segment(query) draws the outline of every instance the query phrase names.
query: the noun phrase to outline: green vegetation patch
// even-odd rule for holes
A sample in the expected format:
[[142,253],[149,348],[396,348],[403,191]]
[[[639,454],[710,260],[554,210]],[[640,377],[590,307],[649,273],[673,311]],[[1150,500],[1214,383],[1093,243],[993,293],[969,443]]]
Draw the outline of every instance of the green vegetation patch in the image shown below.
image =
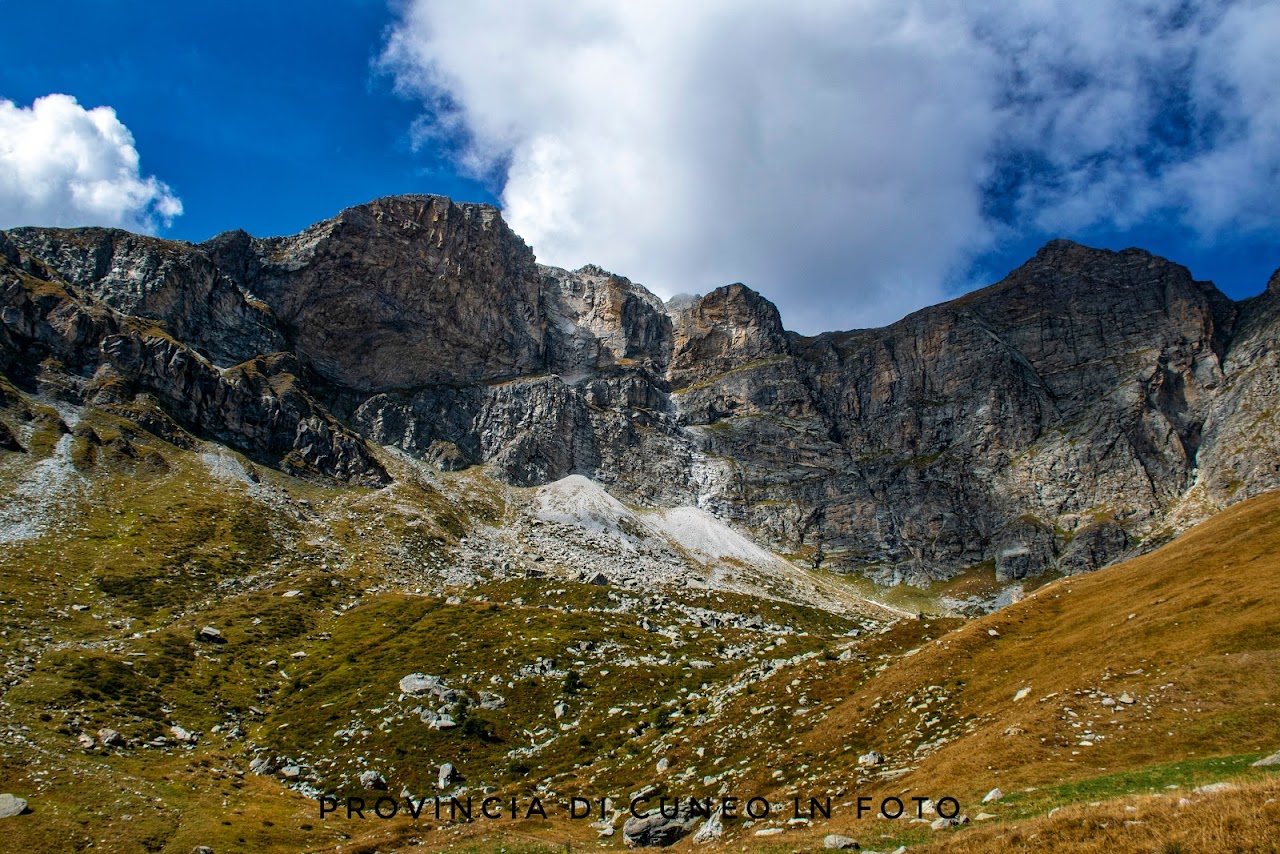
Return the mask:
[[999,802],[1002,807],[1013,807],[1012,813],[1001,811],[1004,818],[1024,818],[1046,812],[1051,808],[1080,803],[1088,803],[1139,794],[1164,794],[1176,790],[1189,790],[1197,786],[1232,780],[1261,778],[1267,774],[1264,770],[1250,768],[1251,764],[1265,754],[1249,753],[1214,757],[1192,758],[1097,776],[1025,792],[1010,792]]

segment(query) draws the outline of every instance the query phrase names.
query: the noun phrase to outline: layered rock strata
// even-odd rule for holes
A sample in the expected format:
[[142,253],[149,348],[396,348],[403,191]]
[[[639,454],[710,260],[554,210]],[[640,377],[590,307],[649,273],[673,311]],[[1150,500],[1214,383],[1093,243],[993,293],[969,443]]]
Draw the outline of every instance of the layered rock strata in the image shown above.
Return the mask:
[[187,437],[219,441],[284,470],[377,486],[389,482],[375,446],[393,446],[449,470],[483,464],[512,485],[533,486],[581,473],[636,504],[701,506],[784,553],[826,569],[867,572],[882,582],[947,576],[969,567],[990,567],[1003,579],[1092,569],[1161,541],[1214,509],[1280,485],[1275,419],[1280,393],[1280,276],[1257,298],[1235,303],[1178,265],[1136,249],[1111,253],[1057,240],[995,285],[881,328],[804,337],[786,331],[773,304],[740,283],[665,303],[642,287],[592,265],[573,271],[542,266],[492,207],[403,195],[352,208],[291,238],[255,238],[237,230],[196,245],[101,229],[16,229],[0,235],[0,369],[16,387],[114,410],[175,441]]

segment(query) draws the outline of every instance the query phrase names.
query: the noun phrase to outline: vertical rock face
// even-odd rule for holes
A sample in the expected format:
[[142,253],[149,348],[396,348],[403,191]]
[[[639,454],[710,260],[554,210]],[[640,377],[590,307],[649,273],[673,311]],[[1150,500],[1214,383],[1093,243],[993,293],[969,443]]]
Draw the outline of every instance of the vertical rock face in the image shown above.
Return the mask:
[[[0,373],[27,389],[57,399],[100,406],[128,418],[178,444],[187,444],[192,434],[231,445],[270,464],[295,473],[333,476],[368,485],[382,485],[390,481],[366,444],[301,389],[297,374],[307,373],[291,355],[256,358],[227,369],[220,369],[197,350],[176,340],[157,323],[162,320],[121,313],[88,291],[97,282],[105,298],[128,300],[121,275],[93,274],[79,287],[62,282],[47,263],[16,247],[23,245],[67,246],[62,233],[45,236],[31,232],[10,243],[0,259]],[[160,259],[152,266],[165,281],[159,283],[143,278],[133,295],[140,305],[157,306],[148,296],[172,287],[162,300],[167,305],[184,302],[190,295],[169,276],[182,262]],[[275,343],[269,329],[262,340]],[[76,269],[59,254],[67,269]]]
[[791,353],[777,308],[759,294],[741,284],[734,284],[716,290],[706,296],[690,302],[686,310],[676,315],[670,378],[675,388],[682,388],[697,380],[734,370],[754,361],[784,357]]
[[537,373],[545,368],[540,280],[532,253],[489,205],[458,205],[438,196],[403,196],[378,200],[346,211],[295,236],[250,241],[235,233],[218,237],[205,246],[212,260],[230,270],[240,283],[268,306],[281,324],[294,351],[327,381],[359,391],[382,391],[438,383],[470,383]]
[[626,279],[590,265],[572,273],[556,268],[541,266],[548,321],[548,360],[555,372],[572,377],[588,373],[635,368],[656,377],[662,374],[670,358],[672,345],[672,322],[659,298]]
[[1280,485],[1275,417],[1280,404],[1280,274],[1260,297],[1237,304],[1175,264],[1136,249],[1110,253],[1056,240],[1000,283],[878,329],[801,337],[785,331],[775,306],[740,283],[667,304],[629,280],[590,265],[574,271],[542,266],[491,207],[406,195],[352,208],[295,236],[261,239],[230,231],[198,246],[98,229],[18,229],[0,237],[3,291],[0,367],[15,382],[106,405],[137,408],[143,398],[193,434],[239,447],[281,467],[377,484],[387,482],[373,445],[391,445],[450,470],[483,463],[512,484],[531,485],[581,473],[640,503],[697,504],[749,529],[767,544],[823,567],[866,572],[882,581],[945,576],[978,565],[1004,578],[1092,569],[1154,542],[1232,501]]
[[[1014,578],[1049,567],[1070,548],[1075,533],[1118,519],[1143,528],[1162,516],[1189,485],[1210,397],[1223,381],[1222,355],[1235,313],[1234,306],[1210,285],[1193,281],[1185,269],[1136,250],[1112,254],[1057,240],[999,284],[947,304],[919,312],[885,329],[821,336],[801,348],[820,406],[830,415],[856,476],[836,490],[851,497],[828,505],[827,516],[843,519],[831,546],[850,548],[856,557],[902,567],[995,561],[1000,574]],[[1124,536],[1102,537],[1117,557],[1128,544]]]
[[119,312],[157,322],[177,339],[186,342],[219,364],[232,364],[284,349],[284,339],[277,330],[275,320],[266,307],[248,297],[203,252],[188,244],[137,235],[117,229],[23,229],[9,232],[14,242],[49,266],[59,276]]
[[1280,373],[1280,270],[1271,279],[1266,292],[1241,304],[1236,327],[1224,357],[1224,378],[1221,388],[1203,402],[1209,412],[1202,427],[1195,482],[1189,493],[1190,518],[1229,503],[1280,487]]

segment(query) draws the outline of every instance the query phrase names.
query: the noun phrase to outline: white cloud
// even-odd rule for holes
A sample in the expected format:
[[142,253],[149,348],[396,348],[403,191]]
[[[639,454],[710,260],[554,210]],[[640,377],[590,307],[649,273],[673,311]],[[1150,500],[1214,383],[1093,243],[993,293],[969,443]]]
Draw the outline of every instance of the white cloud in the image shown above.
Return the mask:
[[1026,0],[1017,4],[927,0],[799,0],[652,0],[642,3],[589,0],[472,1],[410,0],[402,9],[383,58],[403,90],[426,99],[431,117],[424,145],[464,137],[459,162],[476,173],[499,174],[506,218],[548,264],[600,263],[668,295],[742,280],[777,301],[789,326],[805,331],[885,323],[939,298],[972,257],[1012,231],[1054,233],[1104,223],[1127,226],[1161,215],[1202,229],[1275,228],[1280,126],[1277,6],[1261,2],[1175,4],[1150,0]]
[[30,107],[20,107],[7,100],[0,100],[0,228],[28,225],[63,226],[102,225],[152,232],[182,213],[182,203],[166,184],[152,176],[142,177],[132,134],[110,107],[83,108],[73,97],[61,93],[36,99]]
[[1198,114],[1221,125],[1219,141],[1199,155],[1176,165],[1168,174],[1169,183],[1183,188],[1189,201],[1191,220],[1200,228],[1209,232],[1236,227],[1274,230],[1277,222],[1277,192],[1280,188],[1280,63],[1275,46],[1280,43],[1280,4],[1258,2],[1233,6],[1209,35],[1198,58],[1190,97]]

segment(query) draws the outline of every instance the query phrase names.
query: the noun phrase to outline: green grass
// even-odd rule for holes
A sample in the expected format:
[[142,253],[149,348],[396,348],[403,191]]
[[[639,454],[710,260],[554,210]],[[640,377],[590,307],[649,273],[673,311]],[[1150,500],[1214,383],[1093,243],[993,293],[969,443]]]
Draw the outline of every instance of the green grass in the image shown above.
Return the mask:
[[943,457],[943,452],[938,452],[930,454],[914,456],[902,461],[900,465],[904,468],[908,467],[920,470],[926,469]]
[[[556,729],[550,710],[564,695],[564,676],[528,676],[511,681],[512,667],[542,658],[556,658],[558,670],[580,671],[582,684],[568,700],[579,727],[536,755],[531,763],[543,772],[562,771],[616,752],[629,740],[606,712],[619,697],[635,697],[650,706],[709,680],[719,680],[742,665],[692,671],[675,659],[673,665],[636,668],[572,664],[565,647],[590,639],[606,638],[625,647],[628,656],[661,655],[671,646],[668,638],[642,631],[630,616],[481,603],[446,605],[438,598],[382,596],[330,624],[331,639],[311,644],[304,663],[289,668],[293,681],[262,726],[284,752],[296,755],[320,745],[331,755],[341,751],[332,734],[359,718],[370,731],[359,739],[361,755],[380,768],[396,768],[394,786],[405,785],[415,792],[430,788],[439,761],[453,761],[473,785],[503,785],[507,780],[508,750],[532,743],[523,731],[542,724]],[[426,701],[396,701],[398,679],[413,671],[429,673],[474,696],[480,690],[492,690],[507,699],[504,710],[471,710],[468,717],[484,725],[470,733],[465,726],[443,731],[431,730],[410,711]],[[580,606],[596,600],[600,588],[558,582],[567,591],[557,598]],[[352,759],[325,770],[324,785],[338,789],[343,774],[351,776],[364,768]],[[504,582],[507,592],[535,586],[538,582]],[[365,714],[370,706],[388,709],[383,716]],[[378,726],[393,711],[402,717]],[[715,655],[709,644],[695,654]]]
[[1198,786],[1221,782],[1237,782],[1267,778],[1270,769],[1254,769],[1249,766],[1265,754],[1248,753],[1224,756],[1190,758],[1075,780],[1057,785],[1040,787],[1033,791],[1018,791],[1007,793],[997,804],[981,806],[998,814],[1000,821],[1014,821],[1044,814],[1055,808],[1114,799],[1134,795],[1167,794],[1174,790],[1186,794]]

